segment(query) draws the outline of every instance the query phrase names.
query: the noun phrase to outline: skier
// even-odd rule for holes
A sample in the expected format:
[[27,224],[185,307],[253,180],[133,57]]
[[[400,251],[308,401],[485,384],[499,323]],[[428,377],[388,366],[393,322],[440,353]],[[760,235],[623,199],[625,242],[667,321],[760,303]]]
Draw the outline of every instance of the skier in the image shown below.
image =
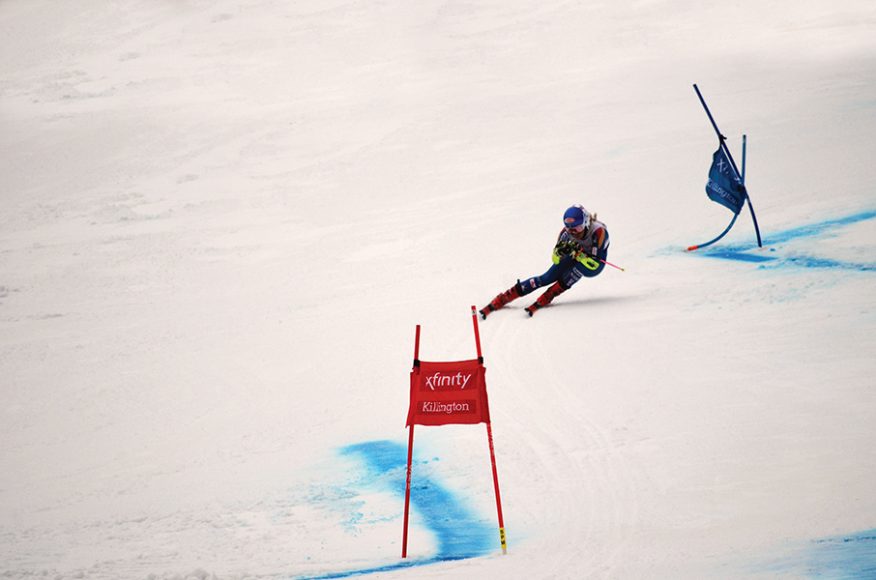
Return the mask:
[[536,301],[525,309],[530,318],[536,310],[548,305],[551,301],[584,277],[596,277],[604,269],[609,243],[609,236],[605,224],[596,220],[596,214],[590,214],[582,205],[575,205],[567,209],[563,217],[564,226],[559,235],[552,254],[553,265],[542,275],[529,278],[522,282],[518,280],[514,286],[496,296],[489,304],[479,311],[484,320],[492,312],[501,308],[513,300],[526,295],[546,285],[551,285]]

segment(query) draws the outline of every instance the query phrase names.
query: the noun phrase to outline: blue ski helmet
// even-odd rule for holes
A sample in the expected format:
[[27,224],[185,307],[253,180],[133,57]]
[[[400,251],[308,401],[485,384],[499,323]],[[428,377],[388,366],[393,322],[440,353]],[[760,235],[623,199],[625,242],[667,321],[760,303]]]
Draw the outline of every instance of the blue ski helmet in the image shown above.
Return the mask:
[[581,231],[589,227],[591,219],[589,212],[580,205],[575,205],[568,208],[564,214],[563,221],[564,225],[567,229]]

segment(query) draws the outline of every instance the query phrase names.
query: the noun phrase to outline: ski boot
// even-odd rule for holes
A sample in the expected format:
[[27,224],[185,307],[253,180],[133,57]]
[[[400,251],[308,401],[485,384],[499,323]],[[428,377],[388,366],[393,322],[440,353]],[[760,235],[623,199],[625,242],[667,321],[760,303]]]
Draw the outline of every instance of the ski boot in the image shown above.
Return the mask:
[[520,282],[519,281],[512,287],[496,296],[490,303],[479,311],[480,314],[483,320],[486,320],[487,316],[494,311],[500,309],[510,302],[521,296]]
[[558,282],[556,282],[548,288],[533,304],[525,308],[525,309],[530,318],[534,315],[535,311],[546,306],[551,303],[551,301],[559,295],[567,290]]

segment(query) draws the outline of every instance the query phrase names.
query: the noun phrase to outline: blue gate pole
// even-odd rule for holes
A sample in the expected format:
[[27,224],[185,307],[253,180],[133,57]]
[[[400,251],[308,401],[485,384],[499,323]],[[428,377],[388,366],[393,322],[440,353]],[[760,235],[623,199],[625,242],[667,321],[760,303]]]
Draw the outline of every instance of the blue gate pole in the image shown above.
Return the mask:
[[699,249],[704,248],[713,244],[723,238],[730,230],[733,226],[739,214],[734,214],[733,218],[729,224],[722,233],[713,239],[707,242],[690,246],[685,250],[689,251],[693,251]]
[[719,145],[730,161],[736,177],[741,180],[742,178],[733,158],[725,142],[726,138],[720,131],[703,97],[696,84],[694,84],[693,87],[719,139]]
[[[719,143],[720,147],[730,161],[731,165],[736,177],[740,180],[744,188],[744,178],[737,167],[730,151],[725,142],[726,138],[720,131],[700,91],[697,85],[693,84],[696,93],[719,139]],[[759,247],[762,247],[762,243],[758,225],[751,201],[746,188],[745,193],[746,197],[752,217]],[[743,160],[745,154],[743,152]],[[746,143],[744,138],[743,143]]]
[[[746,188],[746,198],[753,222],[757,237],[758,247],[762,247],[762,242],[756,217],[754,212],[752,203]],[[746,163],[747,137],[743,133],[742,142],[742,172],[741,177],[743,185],[745,185]]]

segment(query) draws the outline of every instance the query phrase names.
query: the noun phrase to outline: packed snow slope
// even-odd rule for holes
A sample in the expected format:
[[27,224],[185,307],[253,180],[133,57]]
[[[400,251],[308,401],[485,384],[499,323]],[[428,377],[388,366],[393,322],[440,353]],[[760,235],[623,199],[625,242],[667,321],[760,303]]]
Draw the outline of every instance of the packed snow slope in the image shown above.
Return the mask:
[[[370,574],[385,578],[835,578],[876,576],[876,175],[876,13],[870,0],[694,3],[675,0],[608,2],[275,0],[87,1],[4,0],[0,13],[0,578],[289,578]],[[408,379],[416,324],[422,324],[421,358],[447,361],[475,356],[470,311],[520,279],[546,270],[564,209],[582,202],[609,226],[610,260],[624,267],[583,281],[528,320],[522,299],[480,324],[509,551],[501,555],[484,425],[416,430],[410,566],[400,567]],[[748,134],[747,183],[766,244],[758,251],[747,207],[730,234],[710,251],[682,251],[721,232],[732,214],[705,198],[704,185],[717,139],[692,89],[699,85],[739,163],[741,134]]]

